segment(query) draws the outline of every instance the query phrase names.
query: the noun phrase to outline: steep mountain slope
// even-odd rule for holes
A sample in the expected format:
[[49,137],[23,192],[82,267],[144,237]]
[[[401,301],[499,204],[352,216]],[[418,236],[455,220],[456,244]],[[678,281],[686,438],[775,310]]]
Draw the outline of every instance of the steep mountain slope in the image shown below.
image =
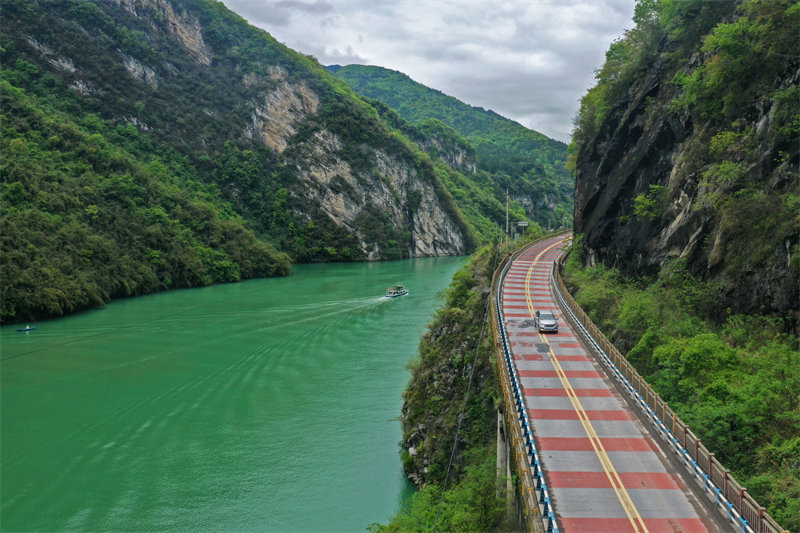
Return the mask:
[[326,67],[337,76],[348,82],[359,94],[382,102],[394,109],[405,120],[424,131],[428,128],[432,119],[448,126],[474,148],[476,166],[472,171],[481,170],[489,175],[478,180],[488,179],[498,197],[504,202],[506,186],[512,196],[525,210],[527,216],[543,225],[557,226],[571,220],[573,203],[572,196],[573,183],[565,169],[566,145],[522,126],[493,112],[470,106],[452,97],[418,83],[402,73],[381,67],[359,65],[337,66]]
[[[474,246],[475,236],[437,174],[429,157],[380,118],[375,110],[311,59],[295,53],[212,0],[71,0],[55,3],[9,0],[1,11],[4,82],[2,188],[3,214],[3,318],[21,320],[91,306],[116,295],[135,294],[172,286],[188,286],[286,271],[287,258],[263,259],[270,242],[297,261],[379,259],[464,253]],[[43,231],[63,233],[64,225],[75,230],[61,240],[30,237]],[[107,284],[107,269],[86,267],[97,261],[110,266],[116,281]],[[97,238],[104,240],[102,260],[98,260],[98,246],[81,244]],[[22,310],[22,300],[32,294],[42,303]],[[69,259],[54,264],[65,246],[75,248]],[[68,273],[80,281],[65,287],[56,282]],[[194,274],[181,277],[188,263],[199,264]],[[178,253],[175,232],[188,244]],[[131,267],[121,268],[118,263],[124,255]],[[156,232],[152,240],[141,236],[148,231]],[[231,239],[231,231],[247,237]]]
[[576,177],[575,232],[583,235],[588,261],[615,267],[630,276],[653,275],[677,261],[695,276],[721,283],[718,319],[726,312],[791,315],[797,325],[800,278],[800,180],[798,173],[800,125],[798,119],[800,60],[797,49],[800,8],[796,2],[639,1],[636,12],[637,27],[610,48],[596,85],[583,99],[570,157]]

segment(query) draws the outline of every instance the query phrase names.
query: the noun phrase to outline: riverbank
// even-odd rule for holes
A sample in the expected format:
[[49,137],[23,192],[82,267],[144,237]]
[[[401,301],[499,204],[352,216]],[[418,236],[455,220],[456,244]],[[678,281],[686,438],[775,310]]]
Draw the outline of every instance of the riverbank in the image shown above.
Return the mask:
[[502,246],[498,243],[482,248],[472,255],[469,262],[454,275],[442,306],[420,342],[419,351],[411,366],[412,378],[404,393],[402,454],[405,472],[420,489],[403,509],[387,523],[372,525],[373,532],[432,530],[467,530],[488,531],[517,529],[516,516],[507,515],[505,495],[497,493],[496,448],[497,405],[501,394],[497,377],[493,338],[487,312],[492,277],[503,256],[542,236],[533,233],[512,245]]

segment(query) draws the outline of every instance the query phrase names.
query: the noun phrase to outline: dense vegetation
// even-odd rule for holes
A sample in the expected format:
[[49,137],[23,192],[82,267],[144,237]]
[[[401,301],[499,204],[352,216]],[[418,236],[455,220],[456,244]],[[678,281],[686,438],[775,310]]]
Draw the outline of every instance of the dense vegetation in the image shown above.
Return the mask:
[[413,124],[419,124],[433,117],[450,126],[474,146],[484,168],[490,171],[501,171],[514,176],[525,174],[537,165],[557,176],[564,176],[563,164],[566,146],[560,142],[528,129],[491,111],[473,107],[441,92],[415,82],[403,73],[379,67],[353,64],[342,67],[328,67],[336,76],[348,82],[358,93],[385,103],[397,111],[399,115]]
[[2,319],[28,320],[38,316],[59,315],[90,306],[101,305],[114,296],[141,294],[171,287],[185,287],[289,273],[289,258],[257,238],[236,214],[207,187],[195,181],[180,161],[142,160],[134,154],[148,151],[150,143],[132,126],[111,129],[94,115],[86,115],[79,125],[41,100],[8,83],[16,78],[5,71],[2,82],[2,108],[1,127],[2,217],[0,221],[0,241],[3,253],[0,275],[3,281]]
[[449,488],[443,493],[440,484],[426,485],[413,495],[402,510],[387,524],[371,524],[369,530],[374,533],[426,531],[438,530],[483,533],[496,530],[509,531],[515,529],[506,525],[511,523],[512,517],[506,515],[505,501],[496,494],[498,487],[495,450],[488,445],[483,447],[477,446],[465,453],[465,468],[457,481],[453,481]]
[[[715,2],[676,0],[638,0],[635,12],[635,28],[613,43],[606,53],[606,61],[596,75],[597,83],[582,99],[573,134],[570,163],[574,172],[575,154],[590,144],[594,136],[603,125],[617,118],[611,112],[657,58],[666,62],[664,67],[674,72],[671,83],[681,88],[675,99],[669,103],[670,109],[683,111],[698,120],[709,121],[715,126],[702,140],[716,139],[703,155],[717,155],[721,166],[736,165],[741,173],[746,165],[725,160],[725,156],[756,156],[745,152],[755,143],[759,132],[747,127],[742,111],[759,100],[773,99],[779,104],[775,112],[778,123],[773,134],[782,135],[787,148],[800,129],[796,108],[800,95],[796,84],[780,89],[773,88],[774,81],[797,62],[797,18],[800,14],[800,3],[789,1],[726,0]],[[744,176],[730,176],[730,172],[710,172],[709,177],[719,176],[722,181],[736,180]],[[699,52],[699,60],[689,60]]]
[[676,262],[656,279],[628,280],[614,270],[601,266],[585,268],[579,243],[567,262],[565,281],[581,306],[655,389],[693,430],[707,447],[750,493],[783,527],[800,532],[800,351],[797,336],[786,333],[788,320],[761,316],[729,314],[722,324],[717,320],[720,283],[701,281],[689,274],[681,261]]
[[506,187],[514,198],[530,198],[530,205],[526,207],[527,217],[541,224],[554,227],[572,220],[572,182],[565,168],[566,146],[560,142],[528,129],[491,111],[470,106],[454,98],[415,82],[404,74],[380,67],[357,65],[327,67],[338,77],[345,80],[360,94],[387,104],[423,134],[440,134],[442,123],[450,129],[450,139],[475,154],[478,173],[468,173],[465,179],[474,180],[504,204]]
[[[376,152],[387,154],[433,189],[437,202],[461,233],[468,251],[487,230],[482,219],[468,223],[427,153],[379,117],[376,110],[312,59],[294,52],[212,0],[152,1],[137,3],[134,8],[89,0],[42,1],[8,0],[0,13],[3,92],[2,141],[2,283],[3,303],[2,320],[26,320],[98,305],[114,296],[286,273],[290,262],[364,260],[367,250],[377,250],[377,259],[409,257],[412,218],[420,200],[418,190],[392,191],[402,201],[403,223],[393,221],[367,196],[353,192],[351,182],[369,191],[387,180],[377,172]],[[266,145],[253,132],[254,109],[282,82],[306,89],[319,101],[315,112],[288,127],[294,132],[281,152]],[[330,181],[332,190],[361,204],[351,228],[332,220],[305,179],[318,157],[318,137],[333,134],[337,141],[332,155],[353,170],[350,184],[340,176]]]

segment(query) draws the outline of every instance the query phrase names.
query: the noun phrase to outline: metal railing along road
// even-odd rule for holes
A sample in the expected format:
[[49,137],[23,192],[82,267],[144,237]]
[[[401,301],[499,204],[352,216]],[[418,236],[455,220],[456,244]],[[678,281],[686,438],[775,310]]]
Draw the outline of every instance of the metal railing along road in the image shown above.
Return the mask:
[[532,531],[537,532],[558,533],[558,528],[541,466],[525,404],[524,395],[509,346],[500,299],[500,285],[513,261],[529,247],[556,235],[549,235],[533,242],[510,257],[505,258],[495,271],[492,282],[492,293],[491,298],[493,325],[501,385],[503,390],[504,412],[506,419],[506,427],[510,429],[508,437],[512,446],[514,463],[519,485],[519,493],[526,521]]
[[727,469],[703,445],[701,441],[642,377],[591,320],[568,292],[560,275],[560,267],[565,256],[563,254],[553,266],[552,283],[556,294],[565,309],[604,362],[617,377],[649,419],[672,446],[679,457],[689,469],[691,474],[714,500],[733,526],[742,532],[767,533],[788,533],[750,495],[733,477]]

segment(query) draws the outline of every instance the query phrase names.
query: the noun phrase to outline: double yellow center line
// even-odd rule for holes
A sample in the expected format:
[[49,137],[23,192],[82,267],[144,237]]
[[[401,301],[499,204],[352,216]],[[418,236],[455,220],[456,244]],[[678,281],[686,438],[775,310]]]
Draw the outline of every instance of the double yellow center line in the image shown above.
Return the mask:
[[[569,382],[563,369],[554,353],[547,337],[540,333],[540,338],[548,347],[548,353],[556,372],[598,458],[610,483],[616,494],[634,530],[638,533],[649,533],[645,523],[638,511],[614,467],[601,441],[593,427],[575,391]],[[558,245],[562,241],[558,241],[544,249],[538,254],[530,266],[525,279],[525,291],[527,303],[531,316],[535,316],[535,310],[532,300],[530,282],[534,267],[546,252]]]

